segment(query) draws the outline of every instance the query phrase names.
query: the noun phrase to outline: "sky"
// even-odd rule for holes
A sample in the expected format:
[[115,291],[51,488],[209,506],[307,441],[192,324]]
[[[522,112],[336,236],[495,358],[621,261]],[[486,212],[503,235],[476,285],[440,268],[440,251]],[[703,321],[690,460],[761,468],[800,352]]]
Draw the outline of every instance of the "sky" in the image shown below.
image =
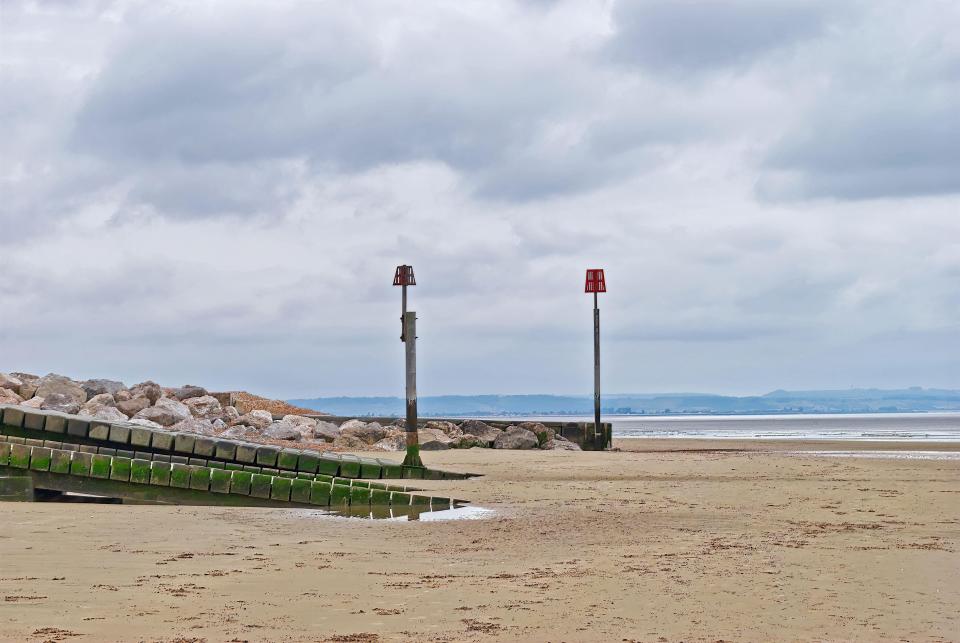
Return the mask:
[[0,0],[0,370],[207,385],[212,390],[244,389],[272,396],[403,395],[403,346],[399,340],[400,292],[391,286],[395,265],[413,264],[417,281],[409,296],[418,317],[419,394],[592,393],[592,299],[583,293],[584,269],[604,267],[609,291],[600,296],[605,393],[691,391],[744,395],[778,389],[924,386],[960,389],[960,3],[951,0],[678,0],[250,2],[212,1]]

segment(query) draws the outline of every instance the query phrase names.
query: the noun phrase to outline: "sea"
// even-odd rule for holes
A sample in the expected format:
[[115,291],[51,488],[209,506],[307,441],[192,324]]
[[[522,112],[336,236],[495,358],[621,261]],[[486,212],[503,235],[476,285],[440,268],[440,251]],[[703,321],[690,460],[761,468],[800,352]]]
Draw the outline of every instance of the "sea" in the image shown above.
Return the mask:
[[[929,412],[921,413],[812,414],[770,415],[621,416],[605,415],[601,420],[612,423],[614,438],[677,438],[748,439],[752,438],[789,440],[806,439],[855,441],[960,442],[960,412]],[[558,421],[592,421],[593,417],[579,416],[550,416],[536,419]]]

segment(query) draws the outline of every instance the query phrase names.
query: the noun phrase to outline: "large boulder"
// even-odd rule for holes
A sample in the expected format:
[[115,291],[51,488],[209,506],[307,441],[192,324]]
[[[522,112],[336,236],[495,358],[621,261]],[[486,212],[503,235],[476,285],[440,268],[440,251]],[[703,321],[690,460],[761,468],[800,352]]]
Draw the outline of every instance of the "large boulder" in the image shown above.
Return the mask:
[[298,441],[304,438],[293,424],[284,420],[272,422],[263,432],[263,436],[267,438],[278,440],[289,440]]
[[192,417],[190,410],[184,403],[172,398],[161,398],[153,405],[156,407],[166,409],[178,415],[183,419]]
[[166,428],[158,423],[142,418],[134,418],[127,421],[127,424],[149,428],[157,429],[161,429]]
[[21,403],[20,406],[22,406],[30,408],[41,409],[45,399],[40,397],[34,397]]
[[[23,398],[16,392],[11,389],[5,388],[0,388],[0,404],[19,404],[23,402]],[[78,404],[76,408],[80,408]]]
[[107,421],[116,422],[126,421],[128,418],[115,407],[102,405],[96,406],[86,406],[79,411],[79,415],[86,417]]
[[151,406],[150,401],[147,397],[135,397],[125,400],[121,400],[116,403],[117,408],[128,417],[135,417],[140,411]]
[[404,433],[399,434],[391,435],[375,443],[372,447],[373,450],[388,451],[393,452],[406,450],[406,439]]
[[334,440],[332,444],[334,447],[353,450],[364,450],[369,448],[369,445],[359,438],[353,435],[340,435]]
[[188,384],[172,390],[173,397],[181,401],[193,398],[207,396],[208,392],[205,388],[198,386]]
[[222,419],[229,425],[240,417],[239,411],[233,406],[228,405],[222,408]]
[[490,446],[503,431],[503,430],[489,425],[483,421],[477,420],[467,420],[462,422],[459,428],[465,436],[473,436],[481,443],[485,446]]
[[13,372],[8,375],[19,380],[22,382],[22,383],[18,392],[23,399],[29,399],[36,396],[36,392],[38,387],[39,377],[33,374],[18,372]]
[[270,412],[262,410],[254,410],[239,417],[235,420],[228,422],[230,424],[242,424],[256,428],[260,430],[264,430],[273,423],[273,418]]
[[213,420],[222,417],[222,408],[218,399],[208,395],[193,397],[184,399],[184,404],[189,410],[193,417],[202,419]]
[[557,450],[580,451],[582,450],[580,446],[575,443],[558,436],[557,436],[552,439],[547,441],[541,448],[545,450]]
[[133,396],[129,390],[130,389],[123,389],[113,394],[115,401],[120,402],[129,400],[133,398]]
[[537,422],[522,422],[516,425],[533,433],[537,436],[538,442],[541,446],[555,437],[555,431],[541,423]]
[[246,439],[259,438],[261,434],[259,430],[249,426],[240,424],[229,427],[219,432],[219,437],[222,437],[226,439]]
[[367,445],[371,445],[388,436],[388,431],[377,422],[366,423],[355,419],[345,422],[340,428],[340,434],[343,436],[352,436],[357,438]]
[[116,402],[112,394],[106,393],[94,395],[83,404],[81,408],[92,407],[99,407],[101,406],[116,407]]
[[133,397],[143,397],[149,400],[151,405],[155,405],[162,395],[162,388],[156,383],[150,380],[134,385],[129,389]]
[[182,413],[176,411],[166,406],[162,406],[159,404],[156,406],[148,407],[140,411],[134,415],[134,419],[142,419],[151,421],[163,426],[169,427],[182,421],[190,417],[189,411]]
[[72,397],[61,393],[53,393],[44,397],[44,401],[41,405],[41,409],[46,410],[51,410],[69,414],[77,414],[80,409],[80,403]]
[[311,439],[315,437],[315,430],[317,423],[314,419],[298,415],[293,415],[289,414],[284,416],[281,421],[287,423],[300,433],[302,439]]
[[440,450],[445,450],[451,448],[453,440],[445,434],[442,430],[433,428],[423,428],[418,431],[418,438],[420,449],[425,451]]
[[502,434],[494,440],[493,447],[497,449],[533,449],[538,447],[539,443],[536,435],[532,432],[521,427],[512,425],[507,428]]
[[429,421],[425,424],[425,428],[432,429],[436,429],[441,431],[448,437],[452,439],[456,439],[462,436],[463,432],[458,426],[451,422],[447,421]]
[[23,381],[19,378],[5,373],[0,373],[0,389],[7,389],[19,395],[21,386],[23,385]]
[[127,389],[122,382],[104,379],[91,379],[80,383],[80,385],[86,393],[89,401],[89,399],[102,394],[108,394],[114,396],[119,392]]
[[318,420],[314,428],[314,438],[329,442],[334,442],[340,435],[340,429],[336,424],[326,421]]
[[191,417],[187,417],[170,426],[170,430],[180,432],[198,434],[207,436],[211,436],[217,434],[211,421],[203,419],[199,419]]
[[51,373],[39,379],[37,385],[36,396],[47,398],[55,394],[60,394],[71,398],[75,401],[82,405],[87,399],[87,395],[83,388],[76,382],[64,376]]

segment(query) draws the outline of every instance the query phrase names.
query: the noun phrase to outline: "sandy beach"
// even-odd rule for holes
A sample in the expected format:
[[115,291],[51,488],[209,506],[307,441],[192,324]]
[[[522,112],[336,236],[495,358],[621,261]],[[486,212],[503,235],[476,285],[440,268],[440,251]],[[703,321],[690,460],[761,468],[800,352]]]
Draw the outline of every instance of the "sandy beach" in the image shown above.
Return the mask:
[[619,440],[619,452],[591,453],[460,450],[424,454],[431,465],[484,474],[472,480],[422,483],[496,512],[483,520],[396,522],[319,517],[310,511],[27,503],[3,505],[0,527],[0,639],[7,641],[571,641],[960,640],[960,460],[841,457],[796,452],[875,450],[958,452],[960,445],[660,440]]

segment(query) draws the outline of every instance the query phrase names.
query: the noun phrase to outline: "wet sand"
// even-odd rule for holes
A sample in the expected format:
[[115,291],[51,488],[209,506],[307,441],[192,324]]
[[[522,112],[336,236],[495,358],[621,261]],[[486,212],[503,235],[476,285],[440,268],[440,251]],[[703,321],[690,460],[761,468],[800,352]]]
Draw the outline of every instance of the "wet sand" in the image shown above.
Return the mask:
[[[654,440],[618,440],[619,453],[460,451],[424,453],[429,464],[485,474],[480,479],[422,484],[497,511],[494,519],[450,522],[393,522],[319,518],[306,511],[51,504],[0,505],[0,639],[12,641],[475,641],[960,640],[960,461],[822,457],[790,451],[869,449],[868,443]],[[908,449],[904,443],[884,443],[875,450]]]

